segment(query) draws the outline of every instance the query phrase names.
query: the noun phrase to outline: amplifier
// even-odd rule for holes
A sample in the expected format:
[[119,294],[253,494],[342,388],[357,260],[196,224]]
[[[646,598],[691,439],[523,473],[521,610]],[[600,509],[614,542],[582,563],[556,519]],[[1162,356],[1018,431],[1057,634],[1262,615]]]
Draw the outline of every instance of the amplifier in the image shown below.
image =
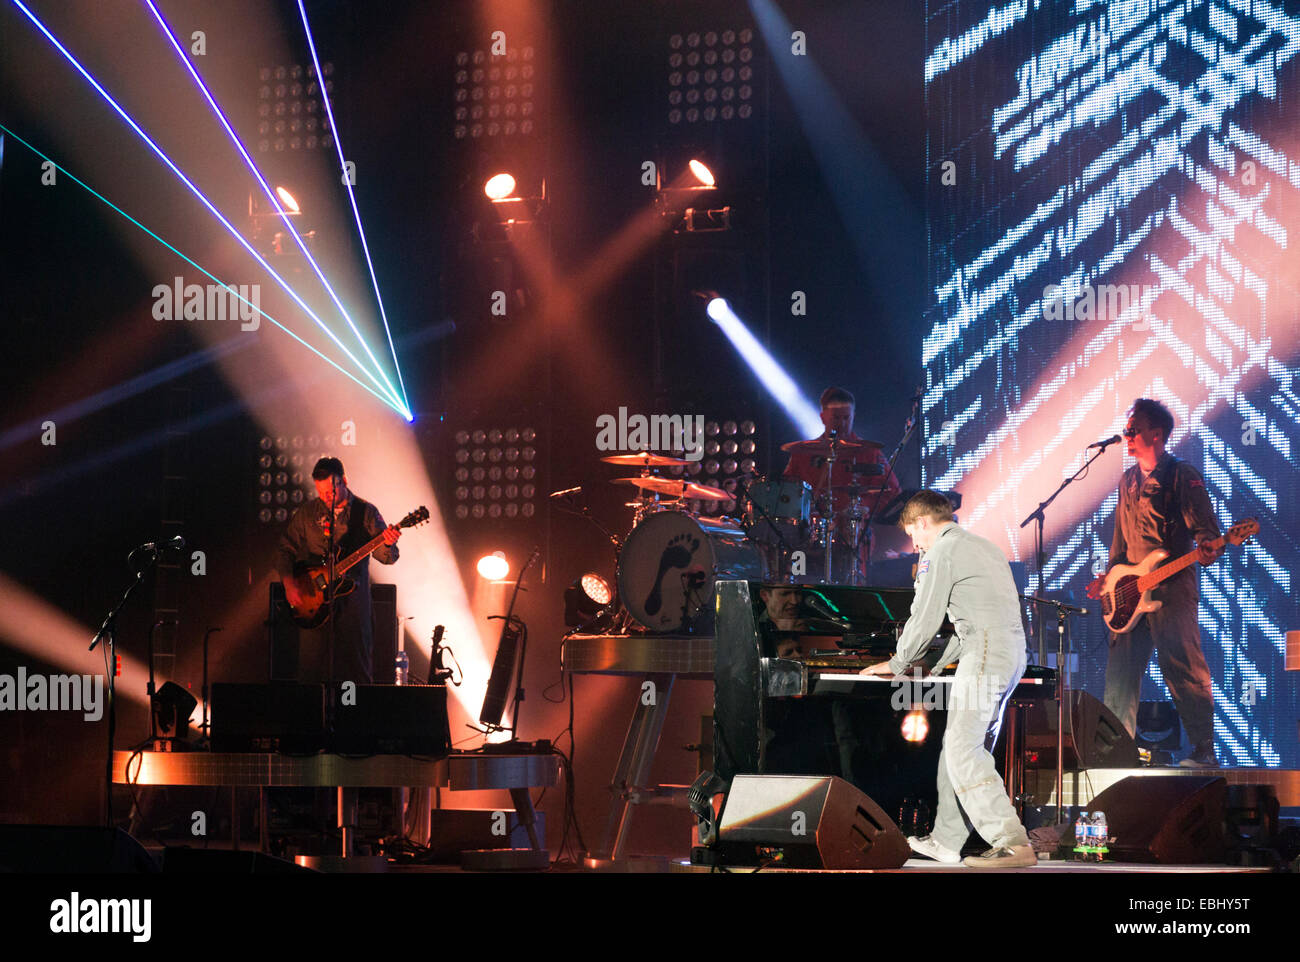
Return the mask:
[[336,709],[331,750],[343,754],[399,754],[445,756],[450,751],[450,739],[446,687],[442,685],[359,685],[350,698],[347,694]]
[[274,682],[268,684],[217,683],[212,686],[211,713],[211,741],[213,752],[279,752],[306,754],[318,751],[325,745],[324,685],[309,685],[286,682]]

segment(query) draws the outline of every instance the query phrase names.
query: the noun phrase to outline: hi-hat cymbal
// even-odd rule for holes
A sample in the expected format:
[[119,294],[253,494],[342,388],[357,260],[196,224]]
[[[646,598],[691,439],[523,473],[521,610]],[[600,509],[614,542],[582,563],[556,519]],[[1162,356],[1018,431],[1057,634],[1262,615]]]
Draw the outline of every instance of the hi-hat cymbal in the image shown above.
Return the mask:
[[722,489],[687,481],[653,477],[612,478],[613,483],[635,486],[644,491],[652,491],[666,496],[689,499],[713,501],[723,501],[730,500],[732,496]]
[[[781,446],[781,450],[785,452],[801,452],[817,455],[825,455],[830,453],[830,442],[824,439],[807,440],[790,442]],[[854,450],[866,448],[882,448],[881,443],[866,439],[851,440],[837,439],[836,444],[837,453],[844,450]]]
[[657,466],[685,466],[691,463],[686,460],[647,452],[640,452],[635,454],[615,455],[600,458],[602,462],[624,466],[640,466],[644,467]]

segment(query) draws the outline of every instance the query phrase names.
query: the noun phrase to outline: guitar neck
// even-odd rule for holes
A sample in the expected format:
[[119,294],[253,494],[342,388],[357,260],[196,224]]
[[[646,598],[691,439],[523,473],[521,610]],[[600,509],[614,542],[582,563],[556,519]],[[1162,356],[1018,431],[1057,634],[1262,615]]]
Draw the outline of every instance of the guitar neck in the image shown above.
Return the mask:
[[[1146,591],[1197,562],[1199,555],[1198,549],[1194,550],[1140,577],[1137,582],[1139,591]],[[1210,543],[1216,550],[1226,544],[1226,536],[1222,536]]]
[[383,532],[336,564],[336,577],[340,577],[352,567],[369,556],[383,541]]

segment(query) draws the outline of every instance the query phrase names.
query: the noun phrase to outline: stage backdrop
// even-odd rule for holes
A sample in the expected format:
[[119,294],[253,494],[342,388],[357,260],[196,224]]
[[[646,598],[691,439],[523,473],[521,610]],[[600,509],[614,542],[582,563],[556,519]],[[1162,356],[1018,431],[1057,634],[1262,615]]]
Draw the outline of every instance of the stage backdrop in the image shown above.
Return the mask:
[[[1033,527],[1019,524],[1084,462],[1086,445],[1122,430],[1133,398],[1157,397],[1176,414],[1172,450],[1201,469],[1222,527],[1252,515],[1262,524],[1258,540],[1200,573],[1202,641],[1214,680],[1219,757],[1239,765],[1298,766],[1296,680],[1283,671],[1284,632],[1300,627],[1293,579],[1300,556],[1296,525],[1298,420],[1300,161],[1300,3],[1285,0],[1015,0],[999,3],[928,0],[926,29],[927,178],[930,314],[922,351],[926,377],[923,462],[926,485],[963,492],[962,520],[1034,567]],[[1047,510],[1043,587],[1054,596],[1076,595],[1107,562],[1120,472],[1132,462],[1117,444]],[[1079,624],[1080,669],[1074,683],[1101,695],[1108,647],[1098,614]],[[1143,699],[1169,697],[1153,661]]]

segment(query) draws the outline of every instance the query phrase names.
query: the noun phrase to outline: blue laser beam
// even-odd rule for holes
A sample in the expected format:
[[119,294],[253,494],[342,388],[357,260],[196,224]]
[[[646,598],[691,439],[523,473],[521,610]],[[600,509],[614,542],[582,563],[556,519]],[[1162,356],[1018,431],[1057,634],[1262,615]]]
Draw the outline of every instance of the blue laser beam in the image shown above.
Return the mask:
[[261,309],[238,293],[237,289],[228,285],[135,218],[110,201],[8,128],[0,124],[0,129],[41,158],[52,164],[54,168],[84,189],[218,284],[230,291],[234,296],[260,314],[277,327],[386,405],[392,406],[391,399],[379,393]]
[[[289,218],[283,207],[210,91],[180,44],[173,31],[152,0],[144,0],[159,24],[181,61],[203,94],[209,105],[295,241],[297,245],[355,335],[390,392],[396,397],[396,389],[386,375],[374,354]],[[409,419],[409,409],[404,402],[400,412]],[[407,401],[403,391],[403,402]]]
[[335,122],[329,97],[303,0],[297,0],[321,93],[344,177],[343,181],[348,194],[382,319],[393,356],[395,370],[401,387],[403,400],[406,404],[408,421],[413,420],[409,412],[409,404],[391,332],[356,200],[351,179],[347,174],[346,161],[342,151],[338,128]]
[[[113,98],[52,33],[20,0],[11,0],[114,109],[136,133],[225,227],[230,234],[260,263],[285,291],[321,328],[359,369],[382,390],[387,391],[362,363],[346,348],[334,333],[251,245],[242,236],[224,216]],[[381,396],[389,406],[406,416],[407,412],[394,392],[391,396],[386,393]]]

